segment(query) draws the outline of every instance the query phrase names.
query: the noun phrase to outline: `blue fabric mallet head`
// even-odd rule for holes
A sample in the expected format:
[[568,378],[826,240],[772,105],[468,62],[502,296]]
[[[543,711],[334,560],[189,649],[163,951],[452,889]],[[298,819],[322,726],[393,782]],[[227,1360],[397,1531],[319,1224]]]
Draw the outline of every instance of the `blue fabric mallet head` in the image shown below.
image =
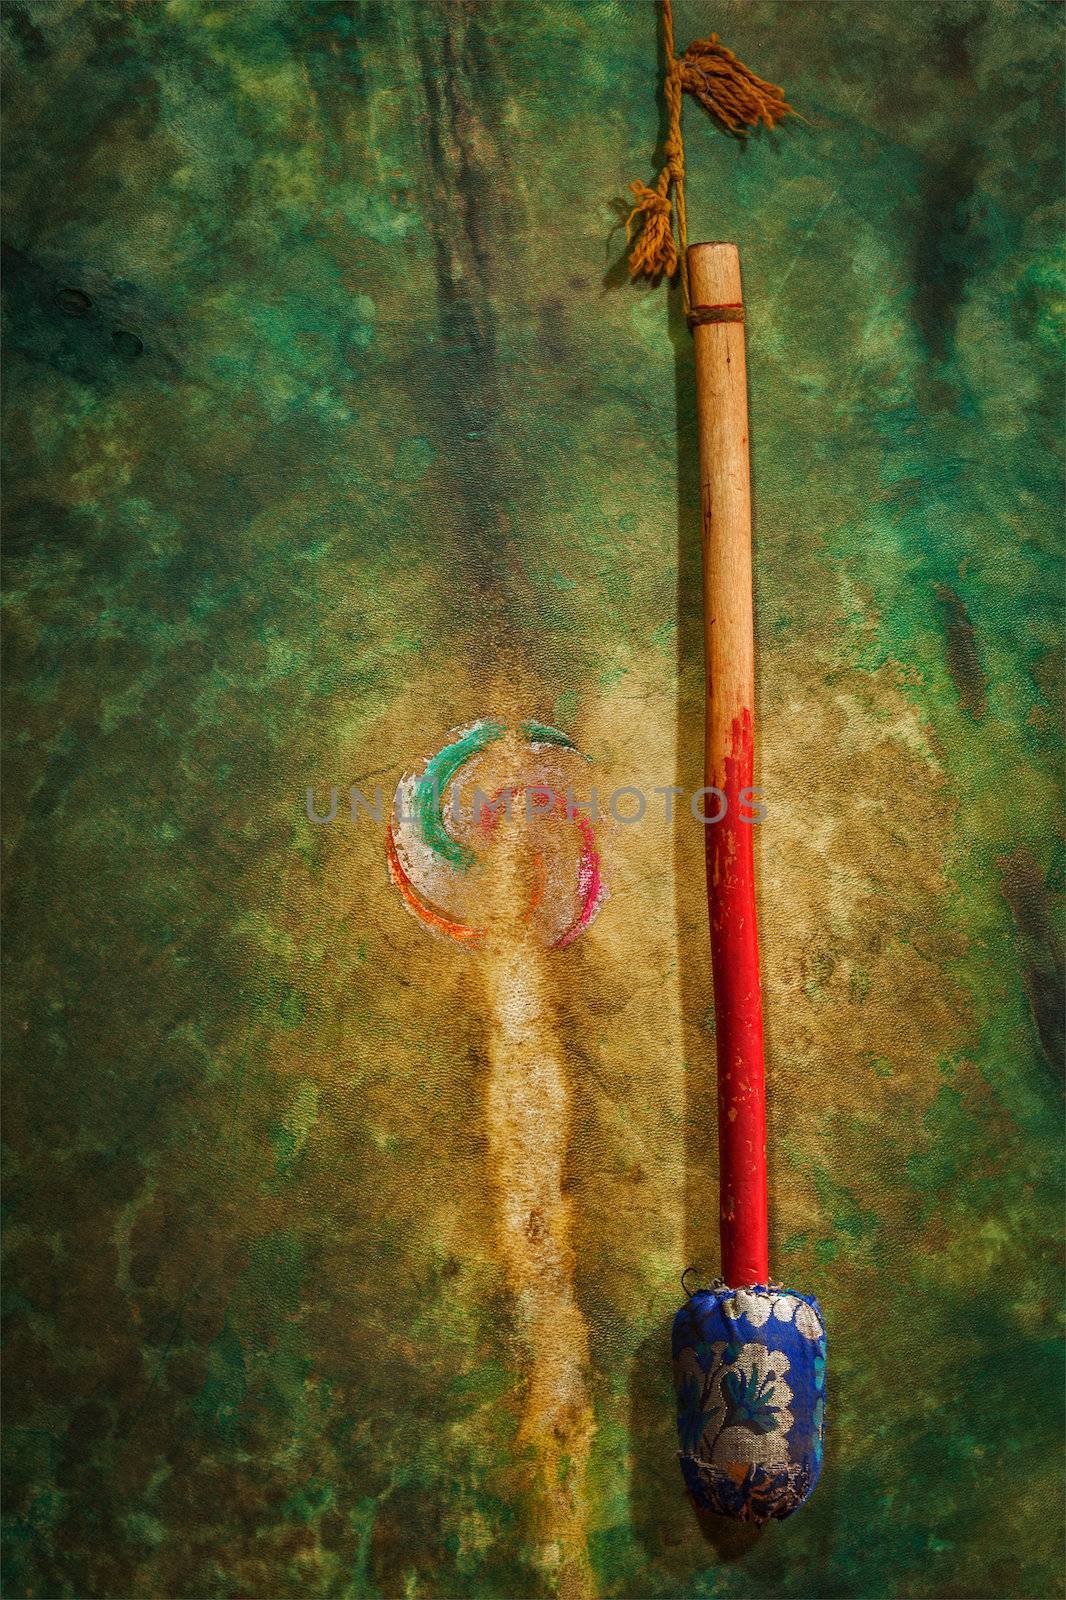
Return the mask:
[[815,1299],[773,1286],[736,1289],[719,1286],[695,1292],[674,1318],[672,1344],[682,1473],[696,1504],[718,1514],[758,1524],[788,1516],[810,1496],[820,1474],[824,1421],[826,1342],[821,1311]]

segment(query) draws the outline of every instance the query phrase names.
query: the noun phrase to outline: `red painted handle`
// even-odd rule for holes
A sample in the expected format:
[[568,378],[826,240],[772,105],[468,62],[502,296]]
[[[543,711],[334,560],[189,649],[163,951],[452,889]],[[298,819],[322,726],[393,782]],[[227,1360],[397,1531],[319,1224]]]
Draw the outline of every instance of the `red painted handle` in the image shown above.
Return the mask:
[[768,1271],[763,1032],[756,921],[751,810],[741,799],[753,780],[754,644],[753,632],[749,452],[742,289],[737,248],[728,244],[701,244],[688,250],[699,427],[707,696],[705,783],[725,794],[726,809],[722,820],[707,827],[708,888],[717,1035],[722,1275],[731,1286],[768,1282]]
[[717,1036],[721,1254],[723,1279],[732,1287],[768,1282],[767,1192],[763,1031],[754,880],[753,823],[744,819],[752,810],[740,800],[753,781],[752,719],[749,707],[733,723],[731,747],[716,785],[725,794],[727,810],[721,822],[707,829],[707,871]]

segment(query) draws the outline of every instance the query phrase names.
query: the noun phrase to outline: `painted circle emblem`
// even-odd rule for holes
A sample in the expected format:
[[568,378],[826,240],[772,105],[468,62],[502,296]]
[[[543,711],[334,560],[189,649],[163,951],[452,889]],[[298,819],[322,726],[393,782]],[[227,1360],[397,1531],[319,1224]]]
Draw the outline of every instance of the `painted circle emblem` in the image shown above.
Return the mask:
[[450,731],[440,748],[400,779],[389,820],[385,847],[390,875],[408,910],[435,935],[475,947],[489,935],[506,931],[556,949],[569,945],[590,925],[606,895],[595,834],[594,807],[588,795],[588,761],[563,732],[532,720],[513,727],[495,719],[483,719]]

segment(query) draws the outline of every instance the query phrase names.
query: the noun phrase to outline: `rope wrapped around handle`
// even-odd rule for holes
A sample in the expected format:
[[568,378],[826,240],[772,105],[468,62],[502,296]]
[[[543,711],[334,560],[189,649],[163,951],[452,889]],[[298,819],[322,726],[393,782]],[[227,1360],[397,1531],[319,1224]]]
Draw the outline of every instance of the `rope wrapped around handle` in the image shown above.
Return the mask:
[[[687,226],[685,203],[685,163],[682,130],[682,96],[687,92],[733,135],[743,138],[761,123],[771,129],[787,115],[798,115],[788,103],[781,88],[757,76],[713,34],[708,39],[693,41],[679,58],[675,55],[672,0],[661,0],[665,65],[663,89],[669,119],[663,149],[665,159],[654,188],[636,180],[629,186],[636,200],[626,221],[630,277],[673,277],[680,266],[683,309],[691,324],[691,306],[686,262]],[[675,241],[673,213],[676,206],[677,220]]]

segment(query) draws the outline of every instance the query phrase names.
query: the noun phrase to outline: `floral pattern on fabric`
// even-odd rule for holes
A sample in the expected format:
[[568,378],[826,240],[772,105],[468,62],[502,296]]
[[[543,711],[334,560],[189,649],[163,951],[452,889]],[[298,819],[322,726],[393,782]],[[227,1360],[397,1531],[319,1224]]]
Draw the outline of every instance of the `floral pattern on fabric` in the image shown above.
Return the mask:
[[818,1478],[822,1458],[825,1398],[825,1331],[820,1310],[815,1299],[771,1286],[739,1289],[713,1288],[695,1293],[674,1319],[673,1348],[681,1464],[685,1481],[696,1502],[720,1514],[756,1522],[787,1516],[809,1496]]

